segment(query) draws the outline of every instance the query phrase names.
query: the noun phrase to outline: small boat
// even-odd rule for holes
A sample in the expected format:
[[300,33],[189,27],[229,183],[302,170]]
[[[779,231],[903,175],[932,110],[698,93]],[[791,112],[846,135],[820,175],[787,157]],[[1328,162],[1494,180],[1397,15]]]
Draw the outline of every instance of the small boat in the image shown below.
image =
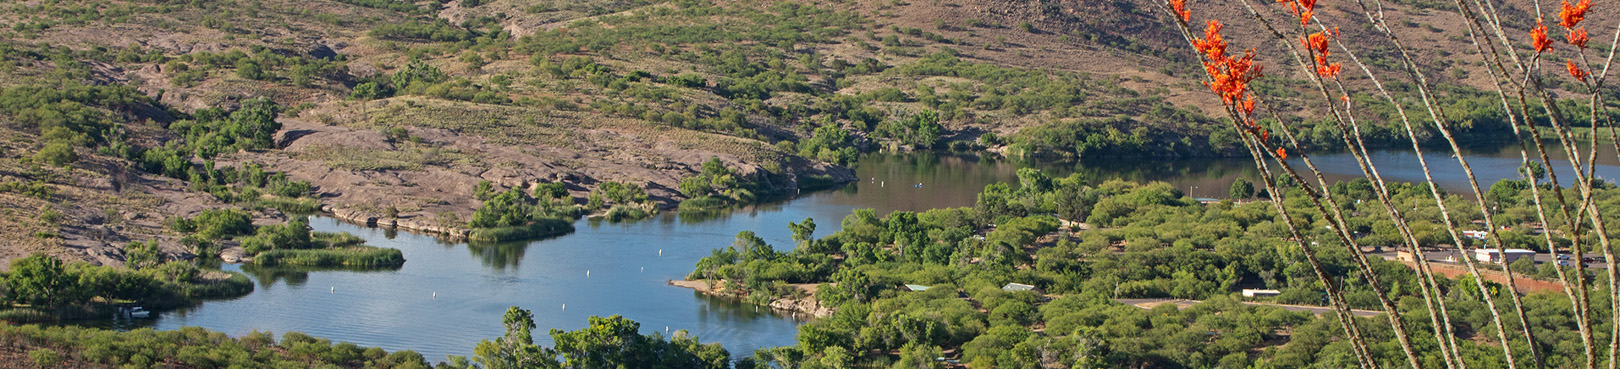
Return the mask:
[[129,309],[128,314],[131,318],[150,318],[150,312],[141,307],[133,307]]

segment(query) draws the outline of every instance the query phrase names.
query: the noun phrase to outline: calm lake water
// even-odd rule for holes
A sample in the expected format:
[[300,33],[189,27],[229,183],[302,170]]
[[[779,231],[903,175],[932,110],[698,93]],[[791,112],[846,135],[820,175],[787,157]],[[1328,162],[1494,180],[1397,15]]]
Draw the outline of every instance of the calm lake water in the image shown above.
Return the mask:
[[[1017,164],[1010,161],[925,153],[901,155],[867,155],[855,170],[862,180],[839,189],[806,194],[792,200],[744,208],[727,215],[697,221],[668,215],[633,223],[580,222],[575,233],[547,240],[489,245],[448,244],[432,237],[360,227],[318,216],[311,221],[315,230],[354,233],[376,246],[401,249],[408,261],[401,269],[365,272],[273,270],[227,265],[226,269],[246,272],[257,281],[257,291],[241,298],[207,302],[195,307],[158,314],[156,318],[135,323],[106,321],[82,323],[100,327],[174,329],[184,326],[200,326],[238,336],[256,330],[276,332],[300,331],[319,337],[394,350],[416,350],[435,363],[448,355],[470,355],[477,341],[502,335],[501,316],[510,305],[534,311],[540,344],[550,344],[548,329],[572,330],[586,327],[588,315],[621,315],[641,323],[643,333],[686,330],[706,342],[720,342],[735,356],[749,356],[755,348],[793,345],[798,320],[665,284],[667,280],[680,279],[710,250],[728,245],[739,231],[753,231],[779,249],[792,245],[786,223],[815,218],[818,236],[832,234],[851,209],[871,207],[882,213],[970,205],[985,185],[1000,181],[1016,183]],[[1098,163],[1037,165],[1059,177],[1075,171],[1094,178],[1169,182],[1199,197],[1223,197],[1235,177],[1257,178],[1249,159],[1199,159],[1195,160],[1120,160]],[[1518,161],[1516,148],[1473,152],[1471,163],[1485,184],[1512,175]],[[1379,152],[1374,158],[1388,180],[1421,181],[1413,153]],[[1459,193],[1467,188],[1460,170],[1448,154],[1427,156],[1444,188]],[[1340,154],[1314,157],[1332,180],[1360,177],[1352,157]],[[1612,150],[1600,156],[1599,176],[1620,179],[1620,168]]]

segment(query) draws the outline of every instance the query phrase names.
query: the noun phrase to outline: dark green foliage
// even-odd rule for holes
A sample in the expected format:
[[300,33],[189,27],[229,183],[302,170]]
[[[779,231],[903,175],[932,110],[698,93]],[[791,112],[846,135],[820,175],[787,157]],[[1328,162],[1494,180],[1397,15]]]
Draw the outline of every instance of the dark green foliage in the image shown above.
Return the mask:
[[[684,212],[699,213],[710,212],[734,205],[743,205],[755,203],[763,196],[780,195],[780,189],[771,187],[772,180],[783,180],[781,176],[762,170],[757,171],[746,176],[729,167],[718,157],[713,157],[701,164],[699,174],[683,179],[679,185],[679,191],[688,198],[679,205],[680,210]],[[799,187],[803,189],[811,189],[801,183]]]
[[6,286],[9,290],[6,297],[9,301],[39,306],[60,306],[78,299],[74,294],[74,287],[77,282],[75,277],[66,272],[60,259],[36,253],[30,256],[13,261],[10,270],[5,275]]
[[[206,209],[186,222],[192,224],[198,234],[209,239],[217,239],[252,234],[254,230],[251,217],[244,211],[236,209]],[[171,226],[177,230],[191,228],[183,225]]]
[[104,131],[114,125],[115,113],[131,111],[141,105],[149,103],[149,99],[133,88],[122,85],[97,86],[73,83],[58,85],[27,85],[0,89],[0,113],[9,116],[29,131],[37,132],[52,142],[61,142],[74,146],[82,146],[92,143],[103,143],[107,138]]
[[146,242],[135,242],[128,244],[124,247],[125,255],[125,266],[137,270],[160,264],[164,261],[162,256],[159,252],[159,246],[157,240],[150,240]]
[[633,367],[638,368],[695,368],[722,369],[730,367],[730,357],[728,352],[717,344],[701,344],[693,337],[682,335],[667,339],[660,334],[644,335],[639,334],[639,323],[614,315],[606,318],[595,316],[589,318],[589,328],[573,331],[552,330],[551,335],[555,344],[554,351],[561,357],[564,367],[593,368]]
[[832,125],[824,125],[815,129],[811,137],[800,141],[798,145],[798,153],[802,156],[840,165],[847,165],[855,162],[859,155],[859,151],[854,147],[854,139],[845,129]]
[[79,158],[72,147],[68,143],[62,142],[49,142],[34,155],[34,159],[38,162],[44,163],[56,166],[63,166],[70,163],[76,162]]
[[678,207],[678,211],[685,213],[699,213],[726,209],[731,206],[731,202],[729,198],[722,196],[714,196],[705,196],[690,198],[681,202]]
[[557,367],[556,352],[533,343],[532,331],[536,326],[529,311],[513,306],[504,314],[502,322],[506,332],[503,336],[492,341],[483,340],[476,346],[474,360],[485,368],[492,369],[507,369]]
[[355,86],[351,93],[349,99],[354,100],[367,101],[385,97],[389,94],[376,82],[364,82]]
[[242,248],[249,254],[257,254],[272,250],[307,249],[317,247],[323,247],[327,245],[317,245],[313,240],[307,218],[298,218],[283,224],[259,226],[253,237],[242,240]]
[[265,266],[291,265],[296,266],[321,267],[396,267],[402,265],[405,261],[401,250],[390,248],[362,247],[351,247],[337,249],[277,249],[258,253],[254,258],[254,264]]
[[[242,338],[233,338],[226,334],[195,327],[166,330],[141,329],[130,331],[103,330],[70,325],[45,327],[36,325],[10,326],[0,326],[0,335],[13,338],[24,347],[41,347],[30,351],[30,357],[37,361],[48,356],[60,358],[71,357],[98,365],[133,367],[175,365],[187,367],[300,368],[327,367],[362,368],[426,369],[431,367],[419,354],[409,351],[390,353],[374,348],[364,348],[346,343],[335,345],[324,339],[315,339],[303,334],[288,333],[278,346],[268,333],[255,331]],[[50,351],[49,355],[32,353]]]
[[549,183],[543,183],[536,185],[532,195],[536,198],[545,201],[568,198],[569,194],[565,184],[558,182],[553,182]]
[[647,195],[642,187],[638,185],[626,182],[608,181],[602,183],[599,188],[607,199],[617,204],[627,204],[647,201]]
[[542,217],[534,220],[531,224],[488,228],[478,228],[471,231],[468,236],[468,240],[483,242],[491,242],[510,241],[542,238],[570,233],[575,230],[570,219],[555,217]]
[[[263,97],[244,101],[241,108],[229,113],[216,109],[199,110],[195,115],[196,119],[175,122],[168,128],[186,139],[186,148],[200,158],[209,159],[219,154],[237,151],[242,149],[257,150],[272,148],[274,134],[281,129],[281,124],[276,121],[280,108],[273,102]],[[166,162],[149,163],[149,170],[155,164],[162,168],[165,174],[181,169],[173,168]]]
[[398,249],[363,246],[363,239],[347,233],[312,232],[307,219],[300,217],[283,224],[259,226],[252,237],[241,238],[241,246],[248,255],[252,256],[254,264],[262,266],[289,265],[311,267],[398,267],[404,263],[403,255]]
[[410,13],[420,13],[427,10],[419,7],[412,1],[388,0],[335,0],[335,1],[347,4],[371,8],[385,9],[399,12]]
[[450,24],[446,19],[437,19],[430,23],[412,19],[404,23],[396,23],[384,24],[370,31],[370,36],[385,39],[417,41],[451,42],[466,40],[474,37],[473,33]]
[[436,84],[450,79],[447,75],[437,68],[420,61],[413,61],[402,70],[391,77],[391,83],[397,89],[408,91],[416,91],[425,90],[427,85]]
[[[1064,120],[1056,123],[1023,129],[1009,139],[1015,152],[1032,157],[1075,158],[1208,156],[1212,154],[1231,153],[1238,149],[1236,138],[1227,140],[1229,132],[1220,130],[1213,123],[1178,112],[1171,116],[1149,115],[1131,118],[1121,117],[1102,119]],[[1201,136],[1208,139],[1183,139]]]
[[487,369],[545,368],[699,368],[722,369],[731,367],[729,352],[715,343],[702,344],[694,337],[682,333],[667,339],[660,334],[643,335],[639,333],[639,323],[616,315],[605,318],[594,316],[589,317],[589,327],[574,331],[551,330],[550,335],[554,343],[554,349],[535,345],[531,331],[535,328],[532,313],[513,306],[505,313],[502,324],[507,329],[504,335],[494,340],[484,340],[477,345],[473,361]]
[[3,276],[7,287],[6,301],[12,304],[28,304],[28,307],[15,307],[0,313],[9,317],[19,312],[35,312],[24,317],[28,320],[45,320],[71,318],[81,318],[82,314],[110,308],[110,304],[120,300],[134,300],[155,308],[165,308],[191,303],[196,299],[238,296],[252,292],[252,283],[240,274],[232,273],[224,280],[201,280],[196,266],[181,262],[159,263],[154,243],[136,243],[125,248],[132,260],[125,263],[132,268],[121,268],[113,266],[94,266],[80,262],[66,265],[55,257],[39,254],[14,260],[10,270]]
[[[538,186],[534,192],[547,197],[543,199],[533,198],[519,187],[500,192],[489,192],[488,198],[474,213],[468,224],[473,229],[468,236],[471,240],[485,242],[516,240],[538,238],[564,234],[574,231],[572,221],[577,215],[577,209],[566,195],[566,189],[559,184]],[[555,198],[559,192],[565,195]],[[494,191],[492,187],[488,191]]]
[[538,202],[520,189],[516,188],[497,193],[487,199],[474,213],[469,224],[472,228],[490,228],[507,227],[527,225],[529,222],[548,217],[548,209],[552,206],[550,202]]
[[[829,361],[891,365],[894,355],[847,355],[852,352],[899,352],[900,362],[928,362],[911,356],[954,348],[964,362],[1001,367],[1039,367],[1045,355],[1079,358],[1079,367],[1299,367],[1352,365],[1333,321],[1271,307],[1242,305],[1234,296],[1239,288],[1271,288],[1283,291],[1274,303],[1322,305],[1320,284],[1270,202],[1200,204],[1168,184],[1112,181],[1094,185],[1077,176],[1056,179],[1028,169],[1018,171],[1018,184],[995,183],[985,189],[974,208],[891,213],[886,218],[867,208],[846,216],[839,232],[813,241],[806,223],[790,223],[795,239],[810,241],[790,252],[777,252],[749,231],[699,261],[688,278],[706,280],[750,302],[763,304],[796,294],[786,283],[822,283],[814,296],[822,303],[840,306],[833,315],[801,326],[796,347],[762,350],[764,361],[811,366]],[[1328,192],[1341,201],[1363,245],[1399,241],[1366,180],[1329,185]],[[1431,246],[1449,241],[1424,186],[1390,184],[1393,201],[1418,207],[1403,213],[1421,242]],[[1402,301],[1400,314],[1424,315],[1413,270],[1401,264],[1375,258],[1370,261],[1390,295]],[[1579,356],[1578,336],[1557,334],[1575,329],[1559,294],[1527,295],[1527,305],[1548,309],[1537,314],[1558,314],[1561,323],[1535,330],[1565,344],[1549,350]],[[1486,314],[1454,314],[1484,308],[1470,282],[1440,281],[1455,322],[1477,328],[1491,325]],[[1335,275],[1350,274],[1357,268],[1347,249],[1337,246],[1322,220],[1311,220],[1305,236],[1318,243],[1316,258]],[[1151,297],[1205,300],[1184,310],[1166,304],[1150,310],[1116,304],[1110,299]],[[1375,310],[1379,303],[1366,283],[1347,283],[1342,286],[1352,307]],[[1532,208],[1523,204],[1496,215],[1506,225],[1535,221]],[[1513,199],[1528,196],[1527,186],[1501,183],[1492,198]],[[1509,247],[1535,247],[1534,238],[1512,230],[1501,232]],[[1002,290],[1007,283],[1031,284],[1060,298]],[[1396,345],[1387,328],[1374,328],[1369,338],[1381,344]],[[1620,205],[1620,191],[1603,190],[1597,204]],[[1395,349],[1376,352],[1382,362],[1401,362],[1401,353]],[[1293,214],[1313,214],[1308,203],[1289,202]],[[1064,232],[1064,222],[1086,222],[1088,230]],[[921,293],[899,289],[903,283],[933,287]],[[1495,350],[1487,345],[1465,340],[1466,350]],[[1467,208],[1464,198],[1446,195],[1455,208]],[[1293,333],[1287,346],[1274,344],[1287,329]],[[1382,327],[1379,316],[1360,324]],[[1500,364],[1497,357],[1470,359]],[[1524,272],[1545,273],[1521,264]],[[775,356],[786,349],[798,356]]]
[[55,187],[37,180],[32,182],[26,182],[16,181],[0,183],[0,192],[7,192],[14,193],[45,200],[51,199],[56,193]]
[[924,148],[932,148],[937,141],[944,128],[938,123],[938,113],[931,110],[925,110],[919,113],[896,120],[889,120],[879,124],[874,133],[879,137],[890,138],[907,145]]
[[1253,184],[1247,180],[1242,178],[1239,178],[1234,181],[1229,190],[1229,197],[1233,199],[1245,199],[1254,197],[1255,193],[1255,188]]
[[683,178],[678,186],[681,194],[689,198],[694,198],[706,196],[714,191],[708,179],[701,176],[694,176],[692,177]]
[[488,201],[491,197],[496,195],[493,188],[493,182],[486,180],[480,180],[474,188],[474,199],[481,201]]

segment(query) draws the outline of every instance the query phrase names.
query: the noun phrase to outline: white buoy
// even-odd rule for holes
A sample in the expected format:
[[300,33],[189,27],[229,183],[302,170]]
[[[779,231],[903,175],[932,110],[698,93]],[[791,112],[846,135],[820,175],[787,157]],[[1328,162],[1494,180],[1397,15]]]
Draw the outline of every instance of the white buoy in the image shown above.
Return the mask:
[[666,326],[666,336],[669,333],[670,327],[668,326]]
[[566,304],[562,304],[562,310],[565,311],[566,309]]
[[586,275],[588,277],[590,276],[590,272],[588,269]]
[[335,294],[335,286],[332,286],[330,292],[331,293]]
[[662,253],[662,249],[659,249],[658,254],[660,257]]
[[644,272],[645,268],[644,266],[639,269],[641,270],[639,271]]
[[434,299],[436,299],[436,292],[437,291],[433,292],[432,297]]

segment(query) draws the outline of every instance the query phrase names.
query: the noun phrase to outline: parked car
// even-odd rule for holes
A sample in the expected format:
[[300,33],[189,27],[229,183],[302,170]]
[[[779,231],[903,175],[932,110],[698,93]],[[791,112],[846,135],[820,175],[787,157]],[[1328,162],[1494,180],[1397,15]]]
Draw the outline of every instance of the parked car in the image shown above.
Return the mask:
[[1561,255],[1557,255],[1557,260],[1569,260],[1571,257],[1571,255],[1565,254],[1559,254]]

